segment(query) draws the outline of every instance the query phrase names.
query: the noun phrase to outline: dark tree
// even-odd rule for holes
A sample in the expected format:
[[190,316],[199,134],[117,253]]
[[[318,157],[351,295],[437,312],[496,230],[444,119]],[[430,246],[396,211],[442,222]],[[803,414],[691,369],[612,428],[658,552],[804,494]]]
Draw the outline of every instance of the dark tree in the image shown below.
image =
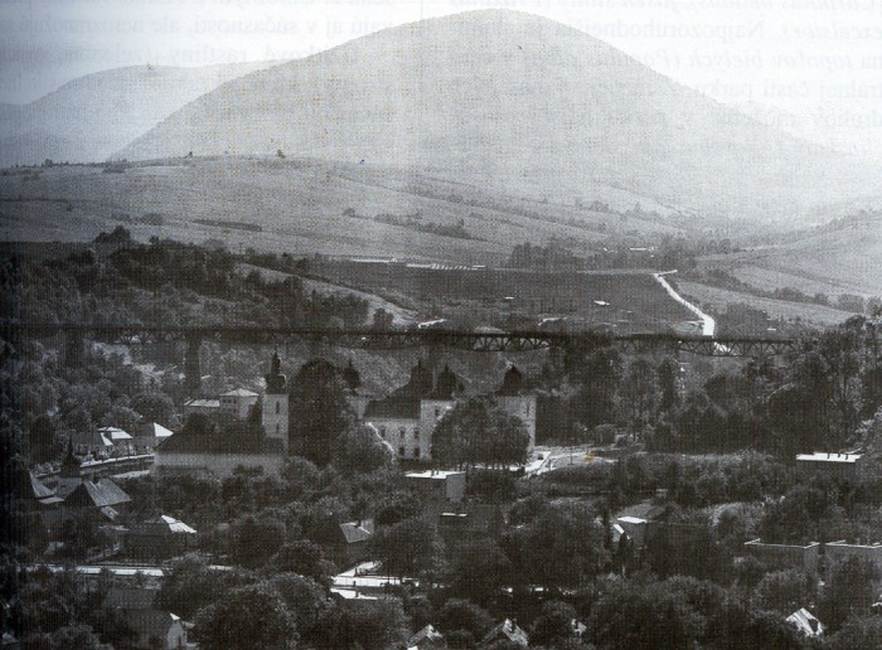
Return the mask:
[[561,642],[572,636],[572,622],[576,617],[576,610],[572,605],[559,601],[549,601],[543,604],[540,615],[533,622],[529,638],[531,645],[544,645],[555,648]]
[[449,636],[456,631],[462,630],[468,632],[472,638],[480,640],[486,633],[494,621],[489,613],[477,605],[467,600],[455,599],[448,599],[438,614],[438,626],[445,635]]
[[380,561],[385,571],[390,575],[401,577],[415,577],[425,572],[430,572],[437,568],[437,564],[440,553],[440,545],[435,528],[421,518],[411,518],[378,530],[369,542],[374,557]]
[[338,438],[352,427],[352,415],[346,400],[343,382],[336,368],[326,361],[318,359],[305,363],[292,382],[289,405],[291,418],[291,449],[301,448],[305,457],[320,466],[328,464],[332,459]]
[[294,617],[277,591],[267,584],[258,584],[234,590],[214,604],[200,611],[195,622],[194,635],[201,648],[208,650],[225,650],[229,648],[242,648],[257,647],[275,650],[292,650],[297,647],[298,636]]
[[441,419],[433,434],[433,458],[442,466],[465,468],[480,463],[497,467],[524,463],[529,442],[529,436],[521,420],[502,411],[490,399],[474,398],[458,404]]

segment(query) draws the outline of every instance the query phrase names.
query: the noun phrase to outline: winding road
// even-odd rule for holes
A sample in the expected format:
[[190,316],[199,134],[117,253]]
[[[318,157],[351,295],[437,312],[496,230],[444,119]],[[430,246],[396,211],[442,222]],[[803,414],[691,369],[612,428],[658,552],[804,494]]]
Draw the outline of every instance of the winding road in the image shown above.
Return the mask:
[[715,319],[709,315],[705,313],[698,307],[681,296],[664,277],[678,272],[674,270],[660,273],[654,273],[653,277],[672,298],[697,316],[701,323],[701,332],[703,336],[714,337],[716,326]]

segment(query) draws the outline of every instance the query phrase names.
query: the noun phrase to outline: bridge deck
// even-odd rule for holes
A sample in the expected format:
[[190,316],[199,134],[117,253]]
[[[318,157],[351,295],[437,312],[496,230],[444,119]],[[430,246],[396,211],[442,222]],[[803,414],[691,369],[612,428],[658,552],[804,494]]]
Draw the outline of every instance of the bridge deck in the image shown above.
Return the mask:
[[166,341],[187,341],[193,348],[203,341],[213,341],[231,344],[271,344],[295,340],[346,347],[378,350],[433,346],[480,352],[520,352],[558,348],[591,348],[612,345],[633,351],[646,351],[663,348],[708,356],[727,357],[781,355],[794,348],[796,339],[764,337],[713,337],[667,333],[610,334],[594,332],[517,331],[497,332],[480,332],[445,329],[379,330],[362,328],[340,329],[316,329],[292,327],[139,325],[135,324],[99,325],[72,323],[28,323],[8,321],[0,324],[0,336],[7,340],[22,338],[43,338],[61,335],[75,339],[84,338],[113,343],[138,344]]

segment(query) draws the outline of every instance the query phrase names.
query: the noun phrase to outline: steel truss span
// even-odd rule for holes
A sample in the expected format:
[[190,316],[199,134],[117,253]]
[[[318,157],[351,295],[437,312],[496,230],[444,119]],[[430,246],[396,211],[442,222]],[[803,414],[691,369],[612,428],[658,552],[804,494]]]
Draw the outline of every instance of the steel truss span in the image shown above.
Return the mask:
[[661,333],[614,335],[592,332],[573,332],[569,333],[534,331],[481,332],[435,329],[425,330],[322,329],[237,326],[181,326],[56,324],[42,323],[4,322],[0,325],[0,336],[9,341],[25,338],[44,338],[64,335],[70,340],[87,339],[109,343],[140,344],[174,341],[187,341],[191,347],[206,341],[233,344],[278,344],[296,340],[319,344],[351,348],[385,350],[424,347],[441,347],[465,351],[486,352],[522,352],[553,349],[590,349],[612,345],[631,352],[652,351],[662,349],[716,357],[744,357],[781,355],[796,347],[796,339],[755,337],[710,337]]

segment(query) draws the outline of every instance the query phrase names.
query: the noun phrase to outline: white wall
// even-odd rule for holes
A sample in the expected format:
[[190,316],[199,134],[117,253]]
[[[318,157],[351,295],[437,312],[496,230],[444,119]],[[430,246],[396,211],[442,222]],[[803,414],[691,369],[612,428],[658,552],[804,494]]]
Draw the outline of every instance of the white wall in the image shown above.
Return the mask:
[[[414,449],[420,449],[420,459],[427,459],[423,440],[424,436],[420,430],[420,420],[409,418],[372,418],[365,421],[375,427],[382,437],[393,449],[399,458],[415,459]],[[406,453],[402,456],[399,450],[403,446]],[[400,431],[403,427],[405,436],[401,438]],[[420,433],[418,439],[413,435],[415,431]]]
[[262,427],[267,437],[281,440],[285,450],[287,453],[289,441],[289,415],[288,394],[265,394],[263,398],[262,413]]

